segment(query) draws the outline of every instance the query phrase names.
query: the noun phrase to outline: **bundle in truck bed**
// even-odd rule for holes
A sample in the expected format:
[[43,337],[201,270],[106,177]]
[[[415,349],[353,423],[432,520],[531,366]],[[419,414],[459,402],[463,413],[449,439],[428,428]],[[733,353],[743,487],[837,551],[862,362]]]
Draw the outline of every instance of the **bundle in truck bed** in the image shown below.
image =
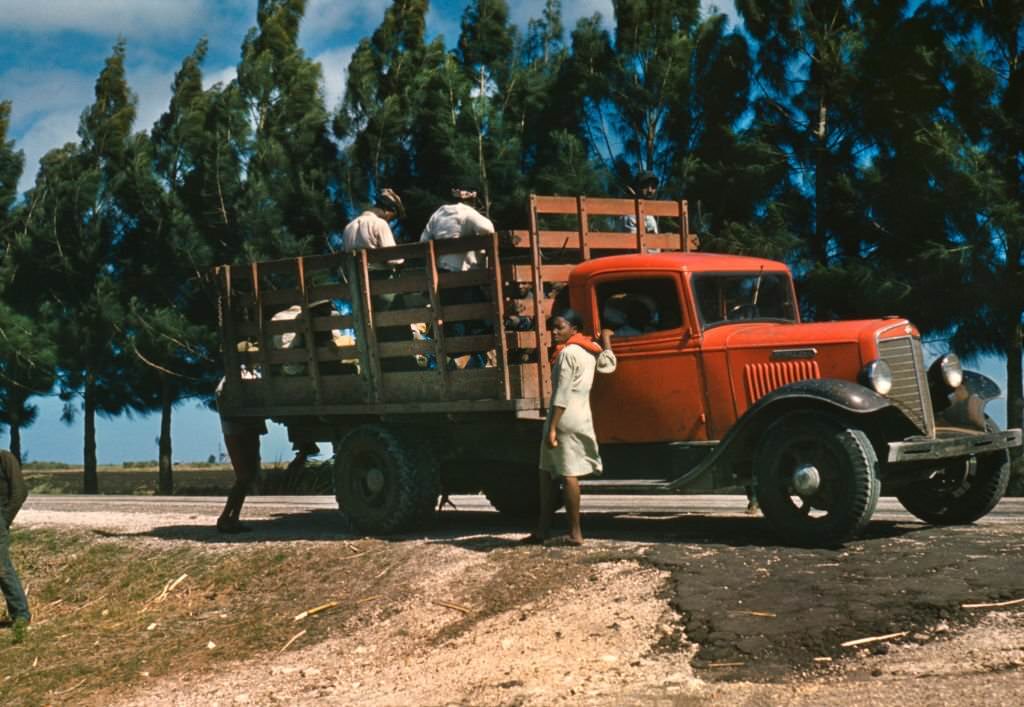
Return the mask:
[[[550,391],[547,321],[574,265],[600,255],[655,250],[688,250],[696,244],[687,227],[687,202],[571,197],[530,196],[530,229],[481,237],[417,243],[376,250],[303,257],[217,268],[225,381],[220,407],[224,414],[281,419],[402,413],[511,412],[521,417],[536,417],[546,406]],[[477,250],[478,269],[448,273],[438,268],[438,256],[460,254]],[[644,225],[647,214],[674,224],[674,233],[646,233]],[[624,215],[636,216],[638,233],[614,232]],[[485,367],[462,368],[467,359],[486,362]],[[388,262],[405,261],[392,272]]]

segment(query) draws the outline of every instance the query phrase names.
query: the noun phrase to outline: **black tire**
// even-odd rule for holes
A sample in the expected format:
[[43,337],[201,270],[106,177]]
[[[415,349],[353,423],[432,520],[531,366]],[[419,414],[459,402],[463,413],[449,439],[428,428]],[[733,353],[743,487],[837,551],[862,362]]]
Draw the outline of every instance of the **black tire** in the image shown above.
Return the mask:
[[[938,525],[965,524],[972,523],[989,513],[1001,499],[1006,491],[1011,475],[1010,454],[1005,450],[976,456],[974,465],[967,459],[953,460],[937,470],[930,478],[910,484],[897,492],[897,498],[907,511],[926,522]],[[990,421],[986,427],[991,432],[998,431],[999,427]]]
[[369,534],[388,534],[410,531],[424,526],[433,518],[440,492],[439,466],[428,444],[418,442],[417,438],[379,425],[370,424],[355,428],[342,437],[335,445],[335,495],[341,510],[357,530]]
[[[483,493],[492,506],[501,514],[510,518],[536,520],[540,511],[538,472],[535,468],[525,467],[510,467],[494,471],[485,483]],[[562,507],[563,501],[559,482],[552,480],[552,491],[556,500],[555,511]]]
[[[755,494],[763,514],[781,536],[793,544],[831,546],[837,545],[862,530],[868,523],[877,505],[880,489],[877,458],[870,440],[863,431],[849,427],[830,417],[789,414],[770,426],[763,435],[755,455],[754,468]],[[813,466],[819,477],[818,490],[798,496],[793,487],[794,474],[801,466]]]

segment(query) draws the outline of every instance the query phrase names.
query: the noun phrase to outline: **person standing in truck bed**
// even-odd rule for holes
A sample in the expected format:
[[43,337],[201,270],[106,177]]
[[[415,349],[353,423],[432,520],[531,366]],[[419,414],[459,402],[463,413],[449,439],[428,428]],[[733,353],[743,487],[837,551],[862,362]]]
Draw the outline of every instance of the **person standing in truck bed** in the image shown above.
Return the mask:
[[10,527],[28,495],[18,459],[8,450],[0,450],[0,585],[5,599],[8,616],[15,633],[15,641],[22,640],[25,629],[31,619],[27,598],[10,556]]
[[[420,242],[435,241],[494,234],[495,230],[493,222],[474,208],[477,198],[477,191],[467,186],[464,180],[450,190],[455,203],[442,205],[432,214],[420,236]],[[438,269],[447,272],[459,272],[481,268],[477,251],[469,250],[463,253],[454,253],[442,255],[437,258]],[[479,303],[488,300],[479,286],[446,288],[441,291],[441,307],[447,306]],[[445,324],[445,335],[449,337],[461,337],[490,332],[490,327],[482,321],[453,321]],[[487,364],[487,355],[483,352],[475,352],[468,355],[464,368],[484,368]]]
[[535,531],[521,541],[525,544],[539,544],[548,539],[554,507],[554,491],[552,481],[561,480],[569,528],[565,543],[576,546],[583,545],[580,516],[580,496],[579,477],[602,472],[602,465],[589,400],[595,372],[612,373],[618,364],[611,348],[611,330],[602,330],[602,346],[581,333],[582,320],[575,311],[569,309],[551,318],[551,332],[556,345],[552,358],[552,394],[542,436],[539,465],[540,512]]

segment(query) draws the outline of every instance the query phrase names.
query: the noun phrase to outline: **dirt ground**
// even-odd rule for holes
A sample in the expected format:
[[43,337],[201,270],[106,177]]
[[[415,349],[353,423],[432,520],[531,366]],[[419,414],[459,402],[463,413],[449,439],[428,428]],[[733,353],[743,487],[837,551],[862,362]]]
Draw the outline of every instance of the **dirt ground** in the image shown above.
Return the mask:
[[[300,558],[340,539],[368,548],[339,579],[335,597],[349,605],[327,632],[301,634],[318,616],[294,624],[295,642],[230,662],[111,688],[74,703],[136,705],[334,704],[357,705],[646,705],[1020,705],[1024,701],[1024,604],[997,609],[964,609],[961,604],[1024,598],[1024,524],[990,519],[971,527],[936,529],[911,521],[875,521],[864,538],[835,551],[777,547],[761,519],[734,514],[587,514],[583,522],[590,539],[584,548],[518,546],[519,529],[491,513],[446,513],[428,534],[387,540],[363,539],[343,531],[333,514],[323,512],[256,518],[254,533],[227,541],[209,528],[209,518],[177,513],[54,512],[30,508],[18,520],[29,527],[71,527],[118,535],[116,542],[242,553],[270,546]],[[846,648],[841,642],[896,633],[895,639]]]

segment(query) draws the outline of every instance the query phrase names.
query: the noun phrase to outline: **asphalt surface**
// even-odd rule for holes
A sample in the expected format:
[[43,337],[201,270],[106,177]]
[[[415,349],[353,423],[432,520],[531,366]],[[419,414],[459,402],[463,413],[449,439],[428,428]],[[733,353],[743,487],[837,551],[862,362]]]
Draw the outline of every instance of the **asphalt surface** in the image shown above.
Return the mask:
[[[1004,499],[994,511],[973,526],[931,527],[903,511],[895,499],[884,498],[863,536],[835,549],[784,547],[763,518],[744,514],[746,499],[740,496],[622,496],[586,495],[584,499],[584,533],[601,547],[604,557],[637,557],[671,574],[667,599],[682,617],[687,639],[701,646],[693,664],[706,680],[780,681],[826,657],[839,659],[851,653],[842,642],[900,632],[900,641],[926,642],[940,625],[953,632],[971,626],[985,614],[961,605],[1024,598],[1024,498]],[[161,538],[217,542],[239,541],[212,533],[210,528],[224,501],[217,497],[48,496],[31,496],[28,509],[72,513],[168,514],[177,520],[143,534]],[[301,539],[321,542],[351,536],[330,496],[258,497],[248,499],[242,517],[256,531],[247,538],[263,541]],[[496,514],[481,496],[453,496],[455,508],[442,511],[433,528],[415,536],[448,541],[525,531],[525,527]]]

